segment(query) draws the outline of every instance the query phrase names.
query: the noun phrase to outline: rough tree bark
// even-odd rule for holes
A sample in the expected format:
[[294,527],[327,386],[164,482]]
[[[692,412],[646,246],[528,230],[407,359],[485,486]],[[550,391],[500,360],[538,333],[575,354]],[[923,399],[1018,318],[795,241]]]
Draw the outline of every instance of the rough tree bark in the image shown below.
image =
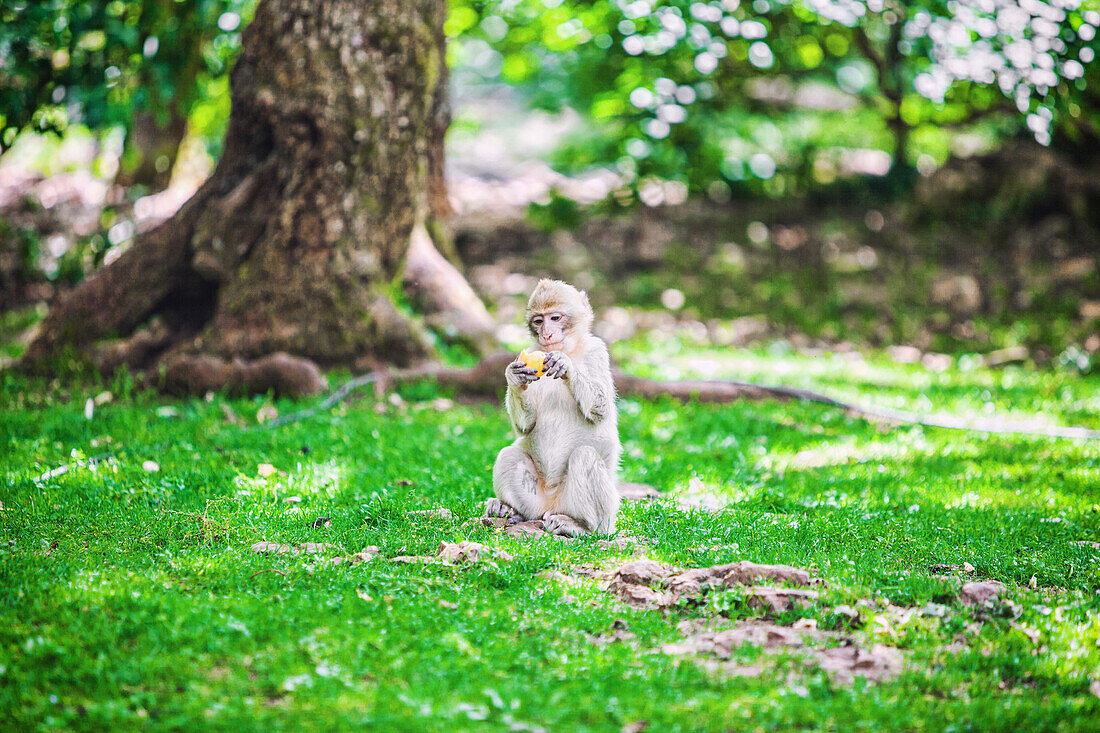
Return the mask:
[[122,167],[115,179],[116,183],[124,187],[143,185],[154,191],[161,191],[167,188],[187,130],[187,120],[173,107],[167,121],[163,123],[149,112],[136,112],[132,128],[128,134],[122,160]]
[[[231,77],[232,107],[224,154],[211,177],[171,220],[141,238],[129,251],[70,293],[53,308],[22,361],[28,368],[50,367],[60,353],[73,353],[104,368],[157,366],[176,389],[199,389],[217,385],[269,355],[286,353],[299,371],[303,360],[325,366],[381,362],[406,364],[432,354],[423,321],[399,305],[402,284],[414,303],[475,345],[485,345],[492,321],[461,275],[437,250],[429,233],[439,233],[442,139],[447,122],[443,26],[445,0],[263,0],[243,36],[241,53]],[[316,391],[324,383],[315,380],[300,391]]]

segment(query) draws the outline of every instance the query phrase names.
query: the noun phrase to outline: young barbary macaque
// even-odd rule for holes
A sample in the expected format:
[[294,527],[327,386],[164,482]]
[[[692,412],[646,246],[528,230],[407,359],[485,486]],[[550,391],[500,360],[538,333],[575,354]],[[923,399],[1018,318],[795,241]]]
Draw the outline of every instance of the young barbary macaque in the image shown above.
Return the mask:
[[617,427],[617,412],[608,349],[602,340],[590,333],[594,315],[586,294],[561,281],[540,279],[527,304],[526,321],[538,348],[547,352],[541,371],[518,358],[506,368],[507,393],[505,403],[517,440],[499,453],[493,471],[494,498],[487,501],[487,514],[516,521],[542,518],[548,531],[572,537],[590,532],[613,534],[619,505],[617,474],[621,448]]

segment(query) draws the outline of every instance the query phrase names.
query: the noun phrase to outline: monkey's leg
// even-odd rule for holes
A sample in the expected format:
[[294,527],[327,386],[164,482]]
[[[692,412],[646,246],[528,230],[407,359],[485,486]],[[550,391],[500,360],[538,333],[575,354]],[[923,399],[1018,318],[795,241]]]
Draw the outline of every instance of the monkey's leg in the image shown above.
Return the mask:
[[600,534],[612,534],[615,530],[615,523],[620,501],[613,474],[595,449],[589,446],[580,446],[570,455],[565,480],[554,511],[546,515],[547,530],[559,534],[574,536],[590,531]]
[[[491,499],[487,504],[487,510],[501,512],[505,512],[510,509],[521,519],[535,519],[541,516],[541,500],[538,489],[538,478],[535,466],[530,457],[514,444],[503,449],[498,455],[493,471],[493,484],[496,500]],[[498,512],[495,516],[510,516]]]

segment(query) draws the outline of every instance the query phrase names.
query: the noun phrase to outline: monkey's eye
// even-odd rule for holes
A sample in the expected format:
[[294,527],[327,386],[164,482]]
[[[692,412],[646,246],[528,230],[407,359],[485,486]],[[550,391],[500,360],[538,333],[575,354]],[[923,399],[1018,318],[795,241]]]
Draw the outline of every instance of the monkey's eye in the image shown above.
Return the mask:
[[541,317],[537,317],[533,319],[532,320],[532,324],[536,326],[538,326],[542,324],[543,319]]
[[562,318],[560,314],[555,314],[550,317],[552,321],[558,321]]

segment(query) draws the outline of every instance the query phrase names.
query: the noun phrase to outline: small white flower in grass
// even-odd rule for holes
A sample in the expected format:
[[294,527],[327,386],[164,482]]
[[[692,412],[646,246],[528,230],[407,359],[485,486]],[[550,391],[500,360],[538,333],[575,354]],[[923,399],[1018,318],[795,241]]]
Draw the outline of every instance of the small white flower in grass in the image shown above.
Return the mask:
[[276,471],[275,467],[271,464],[267,463],[263,463],[258,465],[257,469],[258,473],[261,477],[267,478],[274,474]]
[[142,467],[146,472],[158,472],[160,468],[159,464],[155,461],[151,460],[147,460],[143,462]]

